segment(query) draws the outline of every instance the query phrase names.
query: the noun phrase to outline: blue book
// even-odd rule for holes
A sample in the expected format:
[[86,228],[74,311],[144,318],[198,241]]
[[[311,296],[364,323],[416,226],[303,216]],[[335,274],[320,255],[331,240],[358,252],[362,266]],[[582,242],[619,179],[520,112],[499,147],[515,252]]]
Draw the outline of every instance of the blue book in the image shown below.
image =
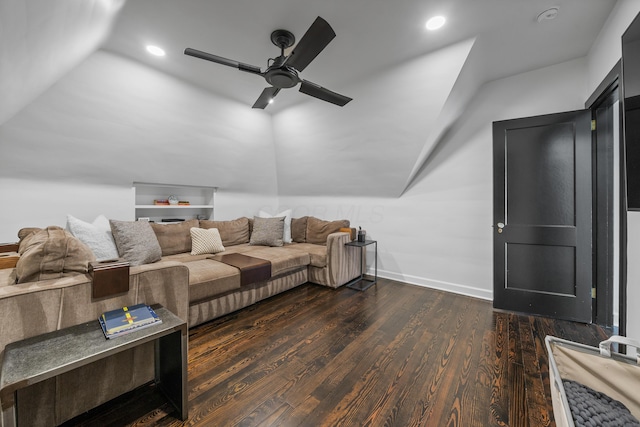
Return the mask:
[[125,307],[103,313],[99,320],[104,333],[107,338],[111,338],[129,333],[129,332],[161,322],[161,320],[157,315],[152,308],[144,304],[138,304],[133,306]]

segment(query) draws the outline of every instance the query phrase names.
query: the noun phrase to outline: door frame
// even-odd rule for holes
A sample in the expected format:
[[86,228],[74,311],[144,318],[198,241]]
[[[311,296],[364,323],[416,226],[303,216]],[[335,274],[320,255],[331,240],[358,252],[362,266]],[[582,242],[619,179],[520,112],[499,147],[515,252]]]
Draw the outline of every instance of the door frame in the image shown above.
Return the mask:
[[[591,109],[595,119],[595,109],[605,101],[613,92],[617,92],[619,103],[619,152],[612,154],[619,158],[619,192],[618,196],[619,204],[619,217],[612,219],[619,221],[619,252],[618,266],[619,270],[619,304],[618,334],[626,336],[627,266],[627,235],[626,178],[625,145],[623,132],[624,100],[622,93],[622,70],[621,61],[619,60],[585,103],[585,108]],[[604,314],[602,301],[598,299],[598,295],[612,295],[614,283],[610,281],[607,288],[596,281],[596,304],[599,309],[595,310],[594,323],[610,328],[613,324],[613,307],[608,307]],[[601,245],[595,245],[594,250],[594,269],[596,266],[596,251],[602,250]],[[594,237],[598,226],[594,217]],[[594,185],[594,199],[597,199],[597,187]],[[595,151],[596,131],[593,134]],[[594,168],[594,180],[597,173]]]

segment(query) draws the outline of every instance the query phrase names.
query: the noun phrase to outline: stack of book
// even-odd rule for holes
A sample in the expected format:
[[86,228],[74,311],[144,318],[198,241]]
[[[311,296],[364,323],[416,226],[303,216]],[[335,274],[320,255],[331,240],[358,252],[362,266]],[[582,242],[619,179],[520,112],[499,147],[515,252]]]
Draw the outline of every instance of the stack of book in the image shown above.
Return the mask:
[[165,199],[158,199],[154,200],[154,205],[170,205],[169,200]]
[[120,336],[125,335],[131,332],[145,328],[162,322],[152,308],[144,304],[139,304],[122,308],[106,312],[100,316],[99,321],[106,339],[111,339]]

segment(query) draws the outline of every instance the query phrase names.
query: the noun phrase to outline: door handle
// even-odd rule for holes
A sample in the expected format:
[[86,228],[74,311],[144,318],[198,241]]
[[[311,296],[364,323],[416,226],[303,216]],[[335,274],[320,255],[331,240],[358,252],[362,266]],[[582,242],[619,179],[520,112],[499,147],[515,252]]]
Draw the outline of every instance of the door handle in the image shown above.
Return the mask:
[[500,221],[497,225],[498,230],[497,231],[500,235],[503,231],[504,226],[505,228],[505,224],[501,222]]

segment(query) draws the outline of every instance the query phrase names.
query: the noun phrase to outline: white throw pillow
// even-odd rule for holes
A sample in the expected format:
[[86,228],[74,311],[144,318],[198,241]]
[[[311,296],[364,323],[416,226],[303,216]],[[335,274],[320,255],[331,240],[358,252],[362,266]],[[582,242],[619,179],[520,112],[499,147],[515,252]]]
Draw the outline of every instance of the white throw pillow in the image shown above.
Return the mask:
[[291,231],[292,211],[291,209],[287,209],[275,215],[272,215],[264,211],[260,210],[258,214],[258,217],[264,218],[285,217],[284,225],[283,238],[284,243],[292,243]]
[[95,256],[97,261],[101,261],[115,259],[119,257],[118,251],[113,237],[108,219],[103,215],[99,215],[92,223],[88,223],[72,216],[67,214],[67,222],[66,227],[68,231],[91,249]]
[[225,251],[225,249],[222,243],[221,237],[217,228],[206,229],[193,227],[190,230],[192,241],[192,248],[191,255],[212,254]]

